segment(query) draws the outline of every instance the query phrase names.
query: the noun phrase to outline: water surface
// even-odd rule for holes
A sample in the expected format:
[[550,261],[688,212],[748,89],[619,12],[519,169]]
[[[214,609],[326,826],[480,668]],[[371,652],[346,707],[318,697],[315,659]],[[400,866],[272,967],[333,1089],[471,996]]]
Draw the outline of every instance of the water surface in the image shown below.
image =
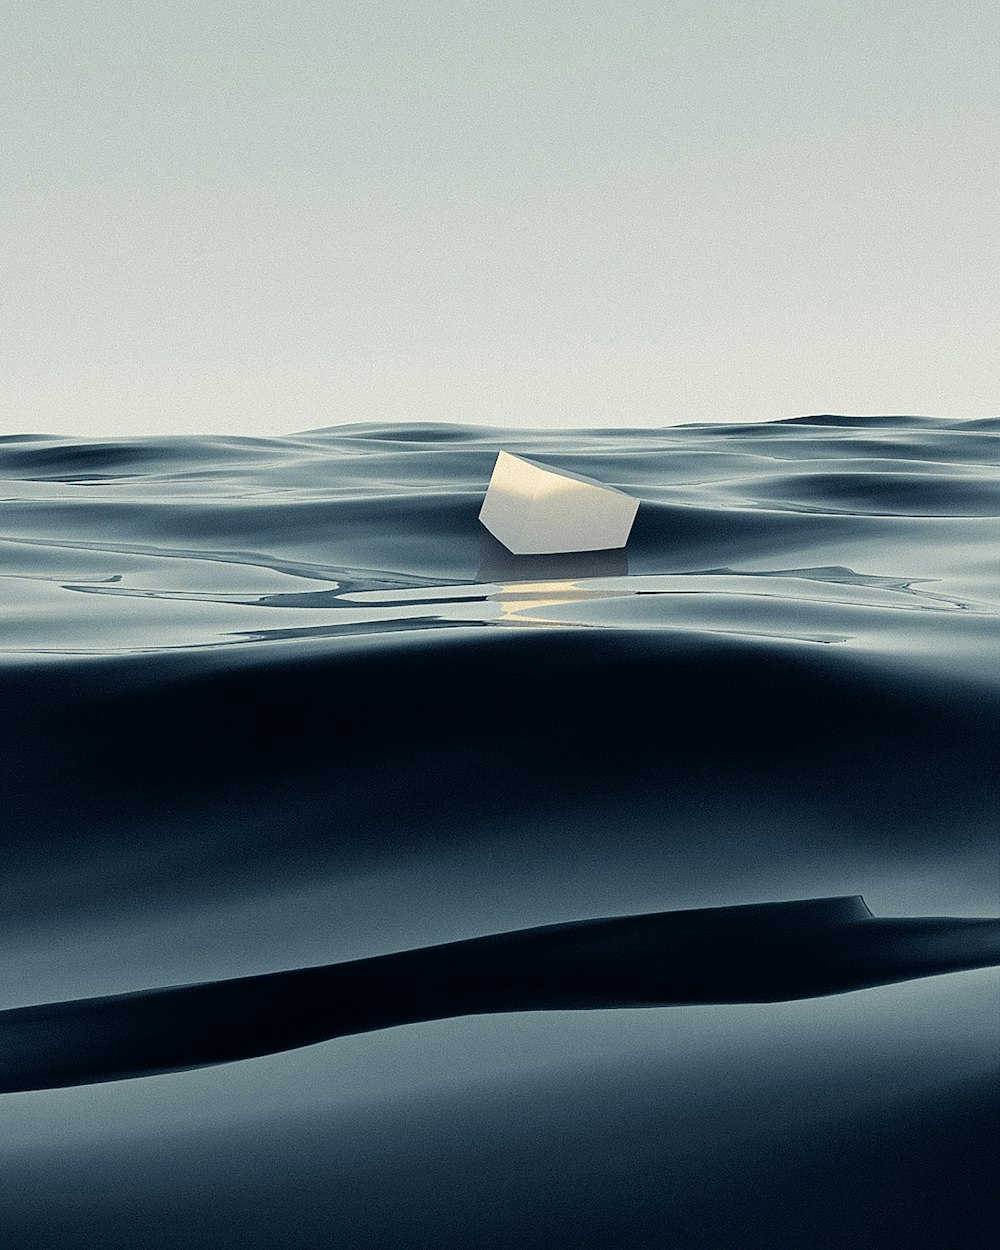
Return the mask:
[[[296,968],[587,917],[860,894],[877,916],[988,916],[1000,910],[1000,421],[816,417],[768,424],[552,433],[453,426],[343,426],[276,439],[178,438],[91,443],[41,435],[0,438],[0,769],[4,961],[0,1009]],[[998,980],[985,969],[800,1002],[487,1016],[421,1023],[188,1073],[3,1096],[0,1136],[6,1174],[0,1226],[18,1246],[808,1246],[987,1246],[996,1239]],[[499,447],[606,481],[642,499],[627,551],[568,557],[510,557],[476,522]]]

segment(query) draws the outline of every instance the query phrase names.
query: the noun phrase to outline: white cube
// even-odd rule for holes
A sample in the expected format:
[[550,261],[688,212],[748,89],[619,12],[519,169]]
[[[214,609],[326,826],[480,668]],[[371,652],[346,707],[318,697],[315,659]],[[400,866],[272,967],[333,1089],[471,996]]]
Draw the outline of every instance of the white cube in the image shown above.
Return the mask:
[[592,479],[560,470],[501,451],[498,456],[479,517],[482,524],[513,554],[520,555],[605,550],[624,547],[627,542],[638,506],[638,500]]

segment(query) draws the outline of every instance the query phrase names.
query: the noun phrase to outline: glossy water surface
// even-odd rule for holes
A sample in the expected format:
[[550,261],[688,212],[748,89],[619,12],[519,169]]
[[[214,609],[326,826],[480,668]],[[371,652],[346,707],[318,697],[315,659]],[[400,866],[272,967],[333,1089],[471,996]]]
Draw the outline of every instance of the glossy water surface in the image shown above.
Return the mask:
[[[0,852],[3,864],[1,1009],[297,968],[588,917],[860,894],[877,916],[990,916],[1000,911],[1000,420],[816,417],[761,425],[538,433],[455,426],[343,426],[278,439],[182,438],[88,443],[47,436],[0,437]],[[799,1002],[482,1016],[414,1024],[198,1071],[2,1097],[0,1229],[16,1246],[569,1247],[991,1246],[996,1238],[998,974],[981,969]],[[499,447],[612,483],[642,499],[628,549],[585,556],[511,558],[476,522]]]

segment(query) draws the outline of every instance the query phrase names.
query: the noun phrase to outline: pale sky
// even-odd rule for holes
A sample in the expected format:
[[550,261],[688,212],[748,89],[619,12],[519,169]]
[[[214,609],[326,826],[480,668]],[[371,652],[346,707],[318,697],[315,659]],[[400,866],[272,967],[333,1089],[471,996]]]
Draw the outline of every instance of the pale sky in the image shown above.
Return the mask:
[[0,431],[95,435],[200,432],[280,433],[349,421],[458,421],[516,426],[620,426],[778,418],[811,412],[918,413],[970,418],[1000,412],[997,309],[1000,286],[1000,4],[907,0],[571,0],[271,0],[5,0],[0,108]]

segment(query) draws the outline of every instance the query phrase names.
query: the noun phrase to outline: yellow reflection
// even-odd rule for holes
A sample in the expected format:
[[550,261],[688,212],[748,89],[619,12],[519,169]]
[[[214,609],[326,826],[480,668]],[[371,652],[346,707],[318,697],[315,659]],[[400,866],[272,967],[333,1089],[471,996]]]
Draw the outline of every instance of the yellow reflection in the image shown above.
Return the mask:
[[577,602],[613,597],[613,593],[605,589],[590,588],[581,582],[562,580],[534,581],[500,584],[495,592],[489,596],[489,602],[497,604],[500,610],[496,623],[520,626],[562,624],[543,614],[547,609]]

